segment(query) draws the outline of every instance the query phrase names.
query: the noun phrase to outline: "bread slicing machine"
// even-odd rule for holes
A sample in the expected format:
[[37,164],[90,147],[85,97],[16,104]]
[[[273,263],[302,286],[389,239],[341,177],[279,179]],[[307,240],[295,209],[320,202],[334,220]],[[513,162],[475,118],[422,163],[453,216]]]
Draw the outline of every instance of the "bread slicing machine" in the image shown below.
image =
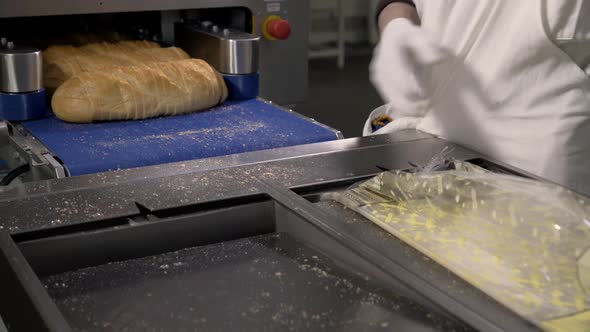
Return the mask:
[[[12,70],[11,82],[39,82],[26,90],[1,92],[17,102],[9,105],[0,102],[0,174],[19,169],[25,182],[82,175],[131,168],[334,140],[342,137],[339,132],[279,105],[292,105],[305,100],[307,85],[307,1],[282,1],[272,2],[260,0],[222,1],[155,1],[139,4],[133,1],[101,2],[88,2],[72,7],[67,0],[48,3],[28,0],[17,2],[0,0],[0,33],[3,43],[0,55],[2,66]],[[111,31],[182,48],[192,57],[204,59],[223,75],[229,92],[228,102],[212,109],[189,114],[136,121],[122,121],[85,124],[72,124],[61,121],[50,111],[50,102],[43,103],[43,91],[41,75],[15,59],[23,58],[21,50],[32,49],[29,63],[40,63],[35,51],[56,43],[55,35],[92,34],[99,31]],[[47,31],[39,32],[36,25],[48,26]],[[36,103],[26,102],[28,98]]]

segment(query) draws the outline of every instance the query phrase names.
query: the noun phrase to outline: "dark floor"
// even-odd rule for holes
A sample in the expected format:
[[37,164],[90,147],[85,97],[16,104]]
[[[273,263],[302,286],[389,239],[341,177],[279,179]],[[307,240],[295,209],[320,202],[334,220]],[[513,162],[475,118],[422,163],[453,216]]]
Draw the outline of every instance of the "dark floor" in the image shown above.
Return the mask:
[[346,64],[343,70],[339,70],[335,59],[319,59],[310,61],[309,72],[309,100],[305,103],[299,105],[294,109],[298,112],[341,131],[346,138],[362,136],[362,129],[365,121],[371,110],[381,105],[382,101],[369,81],[368,72],[370,56],[353,56],[346,59]]

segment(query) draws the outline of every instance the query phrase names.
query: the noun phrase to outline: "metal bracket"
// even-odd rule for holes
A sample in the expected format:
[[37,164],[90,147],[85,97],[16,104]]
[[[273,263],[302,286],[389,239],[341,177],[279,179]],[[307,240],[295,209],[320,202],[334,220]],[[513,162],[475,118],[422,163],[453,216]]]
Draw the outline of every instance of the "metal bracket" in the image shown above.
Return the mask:
[[0,124],[0,159],[4,160],[9,168],[14,168],[24,164],[29,164],[32,170],[26,174],[23,178],[25,182],[64,178],[68,176],[67,170],[53,155],[43,144],[30,135],[19,124],[12,124],[3,120]]
[[7,121],[0,120],[0,147],[4,146],[9,143],[8,142],[9,132],[8,125]]

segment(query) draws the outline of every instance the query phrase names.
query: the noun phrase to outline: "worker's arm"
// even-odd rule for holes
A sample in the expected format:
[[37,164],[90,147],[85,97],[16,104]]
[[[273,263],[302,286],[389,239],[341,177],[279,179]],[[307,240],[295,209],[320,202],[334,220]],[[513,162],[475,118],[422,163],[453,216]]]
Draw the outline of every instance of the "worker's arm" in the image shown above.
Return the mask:
[[413,2],[402,0],[394,1],[381,1],[384,5],[378,17],[379,23],[382,29],[379,43],[375,49],[373,59],[370,66],[370,79],[387,105],[383,106],[371,113],[364,130],[365,135],[377,132],[390,132],[394,129],[407,129],[411,125],[415,126],[428,110],[430,100],[436,87],[443,78],[439,77],[437,68],[444,67],[451,58],[448,51],[444,49],[438,40],[427,29],[422,26],[416,10],[413,6]]
[[380,32],[382,32],[387,24],[393,20],[400,18],[404,18],[409,20],[416,25],[420,25],[420,20],[414,3],[410,0],[383,0],[378,4],[377,11],[378,15],[377,19]]

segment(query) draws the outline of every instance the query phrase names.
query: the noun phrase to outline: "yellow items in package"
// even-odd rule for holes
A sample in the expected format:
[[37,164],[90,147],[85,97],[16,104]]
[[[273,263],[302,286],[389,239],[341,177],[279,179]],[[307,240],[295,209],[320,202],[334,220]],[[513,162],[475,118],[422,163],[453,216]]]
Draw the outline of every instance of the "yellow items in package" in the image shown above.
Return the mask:
[[525,318],[548,330],[563,331],[590,331],[590,200],[556,185],[508,175],[492,173],[466,162],[455,162],[452,170],[416,172],[385,172],[344,192],[330,194],[328,197],[354,210],[447,268]]

